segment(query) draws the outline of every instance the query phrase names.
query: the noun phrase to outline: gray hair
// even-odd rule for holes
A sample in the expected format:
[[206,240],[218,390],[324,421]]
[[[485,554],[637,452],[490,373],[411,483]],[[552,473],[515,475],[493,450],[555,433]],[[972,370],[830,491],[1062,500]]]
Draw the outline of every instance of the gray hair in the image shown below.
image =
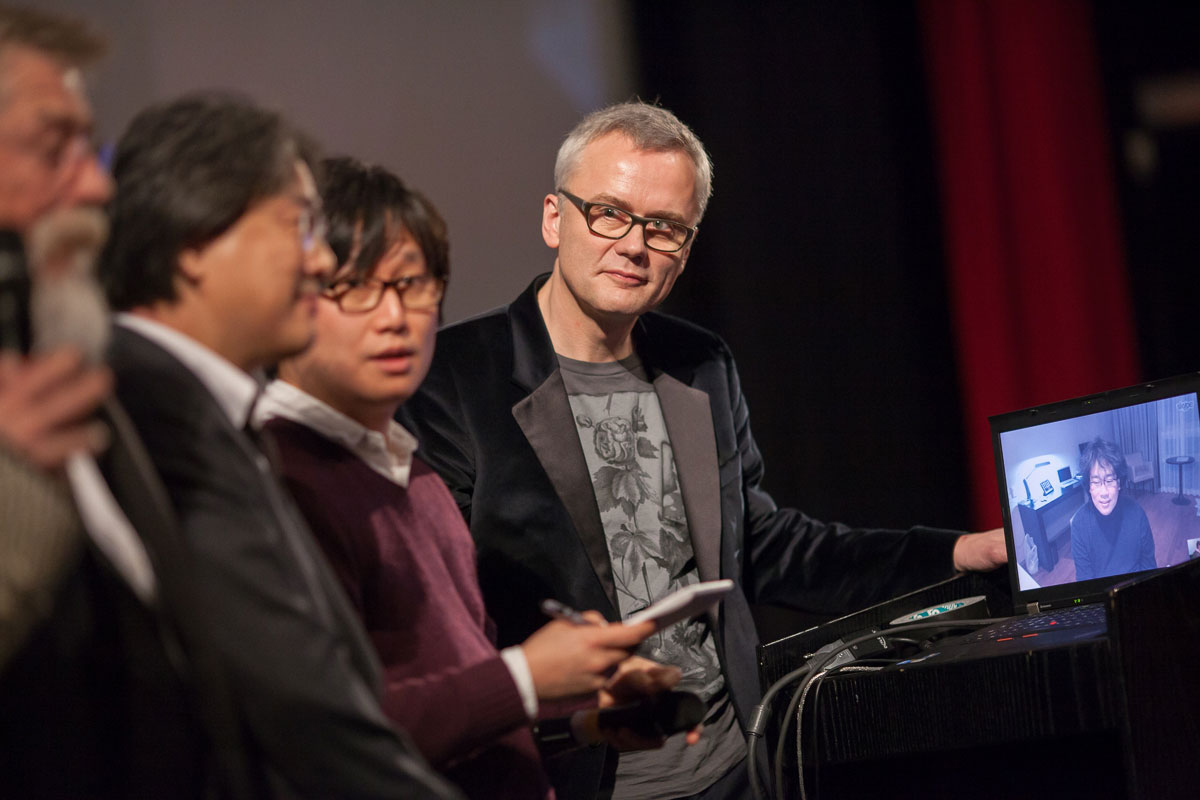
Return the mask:
[[641,101],[633,101],[613,105],[590,113],[568,134],[558,150],[554,174],[556,188],[563,188],[567,180],[577,168],[587,145],[604,135],[616,132],[629,137],[639,149],[653,151],[681,151],[689,157],[695,166],[695,202],[702,218],[712,191],[712,162],[702,143],[691,129],[670,111]]
[[0,6],[0,49],[13,45],[24,46],[47,54],[70,66],[86,66],[97,60],[103,55],[106,48],[104,40],[80,20],[39,11],[35,9]]
[[[104,40],[80,20],[43,12],[34,9],[0,6],[0,59],[10,47],[23,47],[37,51],[55,60],[65,69],[73,67],[85,67],[96,61],[104,54],[106,47]],[[8,79],[4,65],[0,63],[0,107],[7,103]]]

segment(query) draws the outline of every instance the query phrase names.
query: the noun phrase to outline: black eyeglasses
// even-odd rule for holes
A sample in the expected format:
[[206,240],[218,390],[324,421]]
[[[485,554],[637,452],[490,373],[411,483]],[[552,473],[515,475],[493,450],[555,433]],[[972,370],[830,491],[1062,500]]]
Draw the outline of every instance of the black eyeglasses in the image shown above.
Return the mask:
[[579,197],[559,188],[557,192],[570,201],[583,215],[590,231],[600,236],[611,239],[621,239],[630,232],[635,224],[642,226],[644,240],[647,247],[660,252],[668,253],[680,251],[693,237],[699,228],[687,226],[677,221],[639,216],[621,208],[606,204],[585,201]]
[[1102,477],[1092,477],[1089,482],[1091,488],[1094,489],[1106,488],[1111,489],[1119,486],[1119,478],[1113,475]]
[[436,310],[444,296],[445,281],[427,274],[402,277],[388,282],[372,278],[336,281],[322,292],[323,296],[335,302],[344,313],[366,313],[378,307],[387,289],[394,289],[404,308],[409,311],[423,311]]

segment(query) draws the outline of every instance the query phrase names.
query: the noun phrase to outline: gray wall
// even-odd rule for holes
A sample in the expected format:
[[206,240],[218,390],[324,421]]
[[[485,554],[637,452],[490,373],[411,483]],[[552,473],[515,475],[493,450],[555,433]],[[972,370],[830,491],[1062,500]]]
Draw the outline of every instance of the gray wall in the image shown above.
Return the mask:
[[552,187],[553,156],[560,140],[583,112],[632,94],[632,55],[624,3],[607,0],[513,0],[509,3],[460,0],[260,0],[240,3],[212,0],[41,0],[35,5],[84,17],[107,34],[112,53],[90,76],[102,140],[115,140],[134,113],[146,104],[196,89],[235,89],[283,112],[320,140],[328,153],[351,155],[384,165],[427,194],[446,216],[451,231],[453,272],[445,319],[452,321],[509,301],[535,273],[549,268],[553,258],[539,234],[541,200]]

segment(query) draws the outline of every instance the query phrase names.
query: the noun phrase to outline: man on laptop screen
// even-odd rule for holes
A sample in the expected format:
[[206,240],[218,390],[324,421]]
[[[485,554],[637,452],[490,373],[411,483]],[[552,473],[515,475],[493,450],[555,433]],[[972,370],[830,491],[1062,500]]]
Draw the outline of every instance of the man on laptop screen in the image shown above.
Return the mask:
[[1154,551],[1155,547],[1147,514],[1137,502],[1121,492],[1121,483],[1128,473],[1125,456],[1114,442],[1098,437],[1088,443],[1080,457],[1082,472],[1087,477],[1088,499],[1070,519],[1071,548],[1076,581],[1153,569],[1157,566]]

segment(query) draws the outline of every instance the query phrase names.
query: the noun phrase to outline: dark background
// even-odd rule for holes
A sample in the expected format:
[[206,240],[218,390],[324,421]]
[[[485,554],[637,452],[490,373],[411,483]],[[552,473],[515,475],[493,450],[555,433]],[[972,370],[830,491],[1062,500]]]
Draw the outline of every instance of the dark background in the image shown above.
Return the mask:
[[[916,9],[913,3],[841,0],[836,2],[758,3],[747,6],[666,2],[632,3],[641,97],[660,100],[693,126],[714,157],[716,190],[691,259],[666,309],[717,329],[736,353],[758,440],[768,466],[766,483],[779,502],[798,505],[815,516],[871,525],[970,525],[959,400],[946,289],[936,168]],[[1147,126],[1134,107],[1143,82],[1200,70],[1200,11],[1115,3],[1093,5],[1094,29],[1112,126],[1108,132],[1120,191],[1143,381],[1200,368],[1199,296],[1192,261],[1200,235],[1200,125]],[[1135,177],[1125,161],[1126,141],[1136,134],[1158,161]],[[1104,346],[1104,319],[1072,341],[1057,343],[1067,358],[1074,347]]]
[[[1108,93],[1111,137],[1114,159],[1122,167],[1117,173],[1144,379],[1150,379],[1200,369],[1200,212],[1200,6],[1189,4],[1106,2],[1096,4],[1096,26],[1103,79]],[[1139,95],[1156,84],[1182,82],[1187,109],[1170,120],[1154,121],[1138,111]],[[1138,169],[1129,150],[1133,141],[1146,143],[1154,163],[1146,170]]]

